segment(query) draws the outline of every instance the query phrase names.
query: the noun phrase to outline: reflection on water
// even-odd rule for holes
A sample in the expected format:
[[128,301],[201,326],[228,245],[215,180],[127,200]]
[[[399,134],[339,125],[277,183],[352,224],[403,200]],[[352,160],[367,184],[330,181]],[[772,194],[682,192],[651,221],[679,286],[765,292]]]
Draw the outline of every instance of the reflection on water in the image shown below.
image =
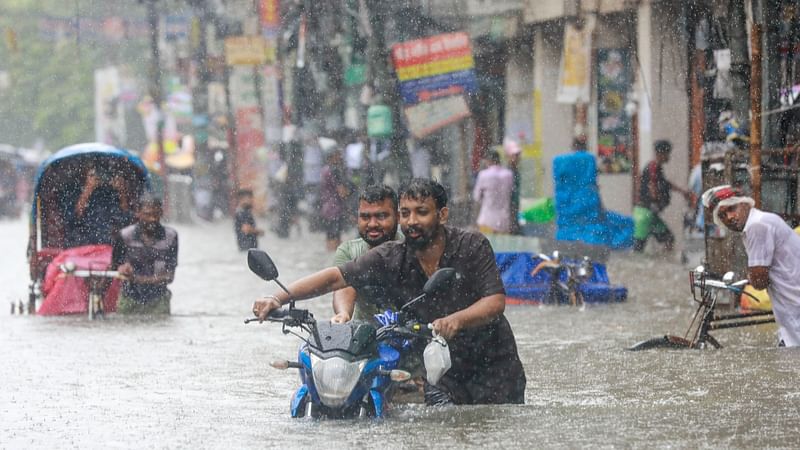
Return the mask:
[[[800,395],[796,386],[800,351],[774,348],[774,325],[715,332],[725,349],[715,351],[663,350],[630,353],[623,349],[645,338],[666,334],[683,334],[693,311],[684,268],[623,255],[612,258],[609,270],[612,280],[629,285],[631,299],[625,304],[589,307],[581,311],[565,307],[508,307],[507,315],[515,331],[528,378],[526,405],[429,408],[419,405],[395,405],[390,418],[381,422],[290,420],[288,413],[289,396],[297,384],[296,373],[271,370],[269,360],[295,356],[297,340],[269,324],[241,324],[255,296],[273,290],[247,271],[244,255],[235,251],[230,223],[181,228],[180,264],[173,290],[173,316],[156,320],[113,316],[93,323],[82,317],[22,317],[0,314],[0,447],[182,447],[331,446],[413,448],[438,446],[506,448],[581,447],[796,447],[800,442],[795,424]],[[323,251],[323,236],[305,234],[301,244],[267,238],[265,242],[287,282],[329,262],[331,255]],[[25,295],[24,223],[0,223],[0,242],[4,253],[0,299],[7,302]],[[329,297],[308,304],[319,319],[330,316]]]

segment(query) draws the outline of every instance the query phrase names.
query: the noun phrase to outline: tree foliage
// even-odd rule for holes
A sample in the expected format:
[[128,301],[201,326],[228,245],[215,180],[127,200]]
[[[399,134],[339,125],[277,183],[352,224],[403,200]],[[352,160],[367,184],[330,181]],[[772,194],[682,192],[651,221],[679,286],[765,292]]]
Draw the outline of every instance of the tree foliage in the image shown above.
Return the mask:
[[[42,140],[47,148],[56,149],[67,145],[94,140],[94,69],[101,67],[146,58],[144,43],[117,43],[83,39],[74,36],[58,37],[46,34],[51,30],[42,29],[41,20],[47,17],[69,18],[75,12],[69,9],[70,2],[60,3],[64,9],[59,11],[56,3],[14,0],[0,7],[0,70],[8,72],[10,88],[0,91],[0,142],[20,146],[30,146],[38,140]],[[134,63],[135,70],[143,71],[147,68]]]

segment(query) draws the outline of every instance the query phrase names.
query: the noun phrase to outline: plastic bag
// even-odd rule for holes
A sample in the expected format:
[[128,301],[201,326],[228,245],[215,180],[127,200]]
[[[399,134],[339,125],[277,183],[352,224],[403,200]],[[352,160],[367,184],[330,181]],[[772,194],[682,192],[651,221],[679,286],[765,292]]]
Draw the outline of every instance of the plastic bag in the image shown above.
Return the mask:
[[452,366],[449,347],[445,339],[434,332],[434,337],[428,344],[423,352],[424,364],[426,371],[426,380],[432,385],[436,385],[441,378]]

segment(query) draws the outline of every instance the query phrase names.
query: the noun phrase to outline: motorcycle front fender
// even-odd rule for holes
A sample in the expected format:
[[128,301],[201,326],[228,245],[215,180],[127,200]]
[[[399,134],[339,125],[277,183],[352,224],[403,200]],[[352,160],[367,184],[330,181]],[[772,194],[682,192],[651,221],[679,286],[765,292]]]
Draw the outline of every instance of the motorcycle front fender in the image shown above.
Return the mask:
[[291,417],[296,418],[303,417],[305,413],[305,406],[309,400],[311,401],[309,390],[307,385],[303,384],[295,393],[291,401]]
[[375,418],[381,418],[384,416],[385,408],[385,404],[384,395],[379,391],[375,389],[369,389],[370,397],[373,403],[374,409]]

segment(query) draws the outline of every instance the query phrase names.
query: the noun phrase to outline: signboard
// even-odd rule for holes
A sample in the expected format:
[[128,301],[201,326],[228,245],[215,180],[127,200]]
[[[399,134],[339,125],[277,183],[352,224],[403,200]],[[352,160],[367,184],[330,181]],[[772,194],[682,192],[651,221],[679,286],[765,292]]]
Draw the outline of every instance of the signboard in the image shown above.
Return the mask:
[[235,185],[239,188],[248,188],[253,190],[256,198],[256,211],[262,211],[266,201],[266,164],[260,160],[259,154],[263,151],[265,143],[260,111],[258,106],[238,107],[235,112],[236,128],[235,181]]
[[[225,52],[226,65],[260,65],[268,62],[268,49],[265,39],[261,36],[239,36],[226,38],[224,42]],[[272,56],[274,61],[274,51]]]
[[258,106],[258,98],[255,85],[254,76],[252,69],[244,67],[234,67],[231,71],[229,77],[230,100],[233,107]]
[[599,167],[601,171],[611,173],[627,172],[631,170],[632,160],[631,137],[631,121],[625,110],[628,92],[632,90],[633,75],[630,62],[630,49],[599,49],[597,53],[597,91],[598,155],[600,159]]
[[415,136],[420,138],[444,126],[469,116],[465,95],[476,92],[478,87],[474,72],[474,63],[469,35],[463,32],[455,32],[395,44],[392,48],[392,58],[399,81],[400,96],[406,107],[406,115],[410,129]]
[[470,112],[468,106],[464,97],[459,95],[442,98],[408,107],[404,110],[408,121],[409,128],[416,138],[422,138],[439,129],[469,116]]
[[522,10],[525,5],[525,0],[467,0],[466,3],[467,11],[467,15],[472,16],[482,16],[500,14],[512,11],[517,11]]
[[259,19],[263,31],[277,37],[277,33],[279,32],[280,22],[280,16],[279,11],[280,7],[279,0],[259,0]]
[[261,85],[262,91],[262,102],[265,125],[265,137],[267,142],[274,143],[279,143],[281,138],[282,116],[280,90],[280,73],[277,67],[272,65],[268,65],[263,68]]
[[[473,92],[476,87],[473,67],[474,63],[469,37],[465,32],[438,35],[427,38],[395,44],[392,48],[392,59],[402,88],[406,85],[406,90],[417,93],[428,91],[428,96],[436,96],[436,91],[453,86],[461,87],[464,92]],[[420,98],[408,98],[415,101],[405,103],[410,104],[416,103]]]
[[169,15],[164,18],[164,33],[166,41],[185,40],[189,35],[191,25],[189,17],[185,16]]
[[592,27],[588,26],[579,29],[573,24],[569,23],[565,25],[564,40],[564,46],[560,64],[559,80],[556,99],[558,103],[572,104],[589,102],[590,82],[591,38]]
[[95,70],[94,76],[95,86],[95,141],[116,146],[120,146],[124,144],[126,137],[125,120],[123,106],[120,100],[121,84],[119,73],[116,67],[109,67]]

